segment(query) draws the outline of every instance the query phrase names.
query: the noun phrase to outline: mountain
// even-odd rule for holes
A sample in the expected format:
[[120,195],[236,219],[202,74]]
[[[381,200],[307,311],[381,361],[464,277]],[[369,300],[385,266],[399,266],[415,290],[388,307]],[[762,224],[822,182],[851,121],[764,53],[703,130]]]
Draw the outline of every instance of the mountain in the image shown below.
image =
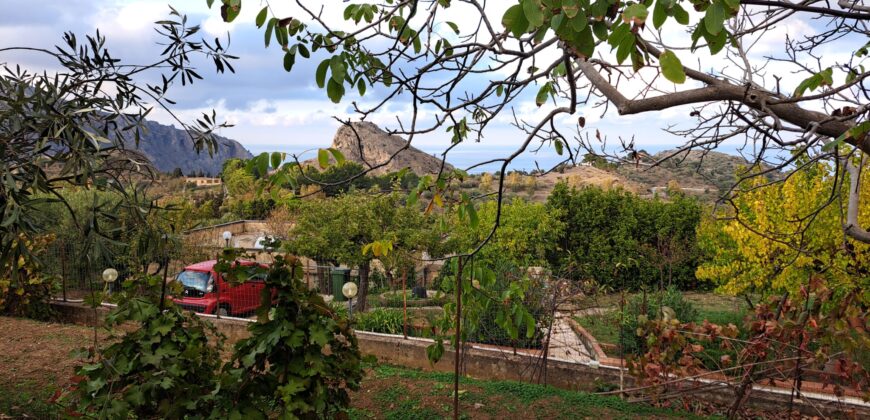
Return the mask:
[[215,176],[221,171],[223,162],[231,158],[251,158],[252,154],[236,141],[220,136],[216,137],[218,145],[217,149],[211,157],[206,151],[198,153],[194,150],[192,141],[184,130],[150,121],[146,121],[145,125],[148,130],[142,136],[137,150],[145,155],[159,172],[171,172],[176,168],[180,168],[185,175],[191,175],[201,171],[205,174]]
[[[353,122],[348,125],[342,125],[335,134],[331,147],[340,150],[347,160],[355,162],[367,168],[385,164],[375,169],[370,173],[377,175],[395,172],[407,167],[413,172],[419,175],[432,174],[438,173],[441,167],[441,159],[408,145],[408,141],[397,135],[391,135],[372,123],[368,122]],[[404,146],[409,146],[400,152],[390,161],[390,157]],[[451,170],[453,165],[445,164],[445,170]],[[306,162],[313,164],[314,160]]]

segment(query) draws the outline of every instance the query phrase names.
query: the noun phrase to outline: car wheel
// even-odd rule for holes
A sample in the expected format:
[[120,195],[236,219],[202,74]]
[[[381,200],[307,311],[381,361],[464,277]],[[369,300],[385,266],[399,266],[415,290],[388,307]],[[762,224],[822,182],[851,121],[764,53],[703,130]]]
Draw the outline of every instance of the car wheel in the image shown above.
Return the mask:
[[228,308],[221,306],[217,311],[217,315],[220,316],[226,317],[229,316]]

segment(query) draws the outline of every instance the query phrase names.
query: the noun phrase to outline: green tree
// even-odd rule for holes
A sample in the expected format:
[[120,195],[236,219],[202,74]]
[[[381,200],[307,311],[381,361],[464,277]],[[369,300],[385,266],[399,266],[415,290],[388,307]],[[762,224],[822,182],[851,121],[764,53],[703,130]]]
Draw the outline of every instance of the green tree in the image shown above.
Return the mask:
[[[105,38],[99,33],[81,40],[72,33],[63,34],[63,43],[50,50],[14,46],[2,49],[1,54],[25,50],[55,61],[52,72],[30,71],[4,64],[0,84],[0,178],[5,179],[0,185],[0,277],[6,285],[2,290],[21,290],[38,276],[39,260],[31,247],[56,221],[42,217],[39,209],[47,201],[64,202],[63,189],[77,187],[96,190],[115,190],[131,207],[143,204],[140,194],[127,181],[140,165],[137,158],[121,151],[137,143],[145,126],[145,116],[155,107],[171,109],[170,86],[179,80],[185,85],[202,78],[193,68],[193,58],[207,56],[221,72],[231,57],[218,45],[208,44],[197,38],[200,27],[187,25],[187,19],[173,10],[171,16],[156,26],[165,48],[160,56],[152,63],[132,64],[122,60],[107,49]],[[78,242],[91,250],[112,242],[97,224],[92,224],[106,208],[92,205],[88,216],[74,218],[74,228],[83,235]],[[217,122],[213,113],[190,125],[178,120],[190,137],[192,149],[212,151],[217,144],[212,132],[227,125]],[[36,270],[20,271],[19,264]]]
[[[295,217],[295,224],[284,247],[293,254],[308,257],[321,262],[342,263],[358,269],[360,280],[357,306],[361,311],[366,308],[372,259],[384,256],[389,275],[394,275],[396,269],[407,267],[412,254],[420,252],[425,245],[434,241],[433,236],[428,234],[432,221],[415,210],[404,207],[395,194],[376,196],[365,194],[346,194],[331,198],[295,201],[290,207]],[[393,249],[392,253],[381,252],[382,247]],[[328,290],[328,283],[321,284],[322,290]]]
[[701,207],[694,199],[679,195],[669,202],[658,200],[645,200],[619,189],[605,191],[594,187],[576,189],[559,182],[548,200],[549,207],[560,211],[565,233],[559,240],[560,250],[550,254],[549,261],[571,278],[582,280],[590,279],[610,287],[635,289],[645,286],[665,287],[665,282],[684,288],[695,287],[694,271],[697,264],[697,252],[695,248],[695,231],[700,220]]

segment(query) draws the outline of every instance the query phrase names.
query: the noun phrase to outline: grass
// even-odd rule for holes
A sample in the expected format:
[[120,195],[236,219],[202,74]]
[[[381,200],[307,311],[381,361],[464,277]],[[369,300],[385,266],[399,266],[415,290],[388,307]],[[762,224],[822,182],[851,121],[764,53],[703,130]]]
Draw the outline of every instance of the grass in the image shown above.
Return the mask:
[[[690,413],[628,402],[618,398],[512,381],[492,381],[464,377],[460,379],[460,401],[465,418],[526,418],[701,418]],[[349,412],[351,419],[383,418],[388,419],[417,419],[442,418],[451,414],[453,373],[429,372],[392,366],[382,365],[371,368],[366,381],[376,389],[373,396],[367,397],[371,402],[354,398],[354,408]],[[360,408],[358,404],[368,407],[372,403],[385,409],[378,416],[372,408]],[[375,384],[385,382],[390,385],[379,387]]]
[[[72,349],[89,344],[91,329],[78,326],[47,323],[11,318],[0,318],[0,418],[61,418],[63,408],[49,402],[56,389],[66,383],[72,374],[72,367],[79,362],[71,353]],[[616,398],[563,390],[531,384],[506,381],[487,381],[465,377],[461,379],[460,401],[463,418],[576,418],[580,417],[619,418],[690,418],[689,413],[625,402]],[[355,419],[439,419],[452,415],[453,377],[450,373],[427,372],[390,366],[366,366],[367,373],[360,390],[352,393],[349,417]]]
[[[592,298],[588,298],[580,303],[582,307],[617,307],[614,311],[602,314],[597,314],[575,317],[576,321],[602,344],[602,348],[608,356],[619,357],[619,350],[614,345],[619,342],[619,329],[618,308],[620,295],[615,294]],[[723,325],[733,324],[742,330],[744,318],[748,312],[748,305],[743,298],[721,295],[713,293],[686,292],[683,297],[692,303],[698,311],[698,317],[693,321],[700,322],[706,320],[712,323]],[[703,358],[709,369],[715,367],[715,362],[727,352],[714,348],[707,348]],[[626,294],[626,301],[630,298],[631,294]]]

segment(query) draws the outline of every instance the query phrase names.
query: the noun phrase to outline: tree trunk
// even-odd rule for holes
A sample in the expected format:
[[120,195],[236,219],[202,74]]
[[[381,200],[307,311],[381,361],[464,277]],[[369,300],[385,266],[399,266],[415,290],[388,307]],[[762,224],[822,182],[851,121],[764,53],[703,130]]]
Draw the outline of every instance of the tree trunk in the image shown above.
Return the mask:
[[395,285],[393,273],[389,270],[385,270],[385,276],[390,287],[391,292],[396,290]]
[[369,286],[370,261],[367,261],[358,267],[359,281],[359,287],[356,305],[354,310],[358,313],[365,311],[367,306],[367,298]]

